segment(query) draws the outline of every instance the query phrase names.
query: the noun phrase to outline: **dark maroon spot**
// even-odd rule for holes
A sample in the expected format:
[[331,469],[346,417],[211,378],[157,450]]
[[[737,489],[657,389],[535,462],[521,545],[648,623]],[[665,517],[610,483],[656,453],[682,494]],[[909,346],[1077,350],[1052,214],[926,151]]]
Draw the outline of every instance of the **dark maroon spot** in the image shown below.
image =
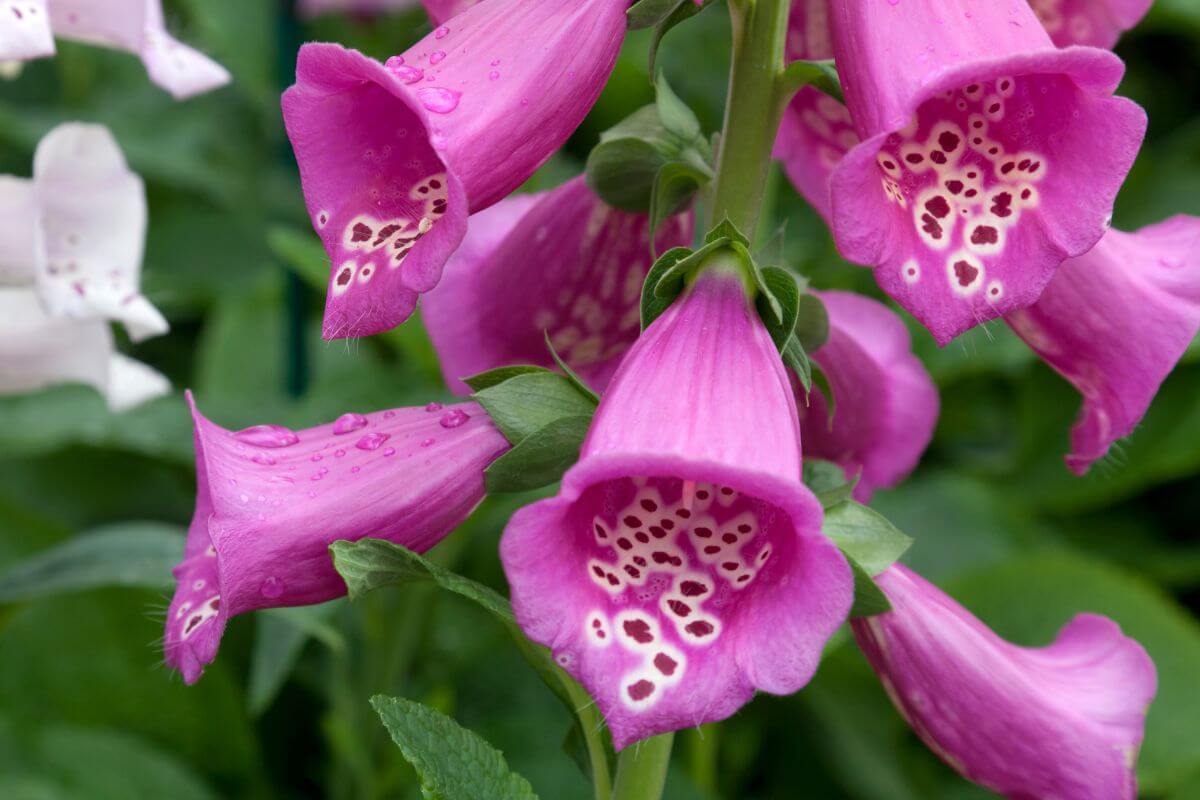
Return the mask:
[[666,531],[659,526],[650,526],[649,531],[653,534],[655,538],[660,539],[666,537]]
[[705,490],[699,490],[696,494],[697,498],[701,500],[705,500],[709,498],[709,493]]
[[938,240],[942,239],[943,231],[940,224],[930,214],[924,213],[921,218],[923,223],[922,230],[929,234],[933,239]]
[[626,538],[623,537],[618,539],[617,544],[621,549],[628,550],[632,548],[632,543]]
[[668,600],[668,606],[673,613],[680,617],[686,617],[691,613],[691,609],[689,605],[679,600]]
[[637,578],[640,577],[640,571],[636,568],[630,565],[625,565],[624,568],[625,572],[633,578]]
[[597,566],[593,566],[593,572],[597,577],[601,578],[605,577],[605,571],[601,567]]
[[654,638],[650,630],[648,623],[643,620],[634,619],[624,621],[623,626],[624,631],[629,637],[642,644],[652,642]]
[[999,146],[993,146],[988,149],[988,153],[991,155],[996,155],[999,151]]
[[925,202],[925,208],[941,220],[950,214],[951,208],[948,202],[944,197],[938,195]]
[[915,165],[920,163],[924,160],[924,156],[919,153],[911,153],[905,156],[905,161],[911,164]]
[[675,521],[665,518],[660,521],[661,526],[667,530],[672,530],[675,526]]
[[946,187],[951,193],[956,195],[962,192],[965,187],[964,182],[957,180],[951,180],[946,182]]
[[669,677],[674,674],[678,666],[677,662],[665,653],[660,653],[655,656],[653,662],[656,668],[664,675]]
[[738,531],[743,534],[747,534],[751,532],[752,528],[749,524],[742,524],[738,526]]
[[732,533],[727,533],[722,536],[723,541],[728,544],[732,544],[737,542],[737,536]]
[[971,242],[978,245],[995,244],[998,242],[998,231],[993,227],[984,225],[980,225],[975,228],[971,236]]
[[751,576],[747,574],[738,577],[737,582],[739,583],[743,583],[749,580]]
[[994,296],[999,295],[1000,291],[998,287],[992,287],[990,291],[990,295]]
[[676,515],[681,518],[686,519],[690,518],[692,514],[690,510],[685,508],[682,508],[676,511]]
[[372,271],[370,266],[365,266],[361,271],[362,276],[369,277]]
[[603,539],[607,538],[607,533],[603,526],[597,523],[594,527],[596,533],[599,538]]
[[337,281],[338,286],[346,286],[350,281],[352,276],[352,272],[350,268],[345,268],[338,274]]
[[703,584],[697,581],[683,581],[680,585],[680,592],[686,597],[694,597],[704,595],[707,591],[707,587]]
[[965,197],[970,198],[977,196],[978,192],[976,189],[968,189],[964,194]]
[[642,679],[627,687],[627,691],[631,699],[635,701],[640,701],[650,696],[654,690],[654,684],[648,680]]
[[633,559],[634,563],[642,567],[646,567],[647,563],[644,557],[638,556],[634,556]]
[[650,537],[646,533],[642,531],[638,531],[634,536],[637,541],[644,544],[650,542]]
[[648,499],[644,499],[640,501],[641,507],[647,511],[650,512],[656,511],[658,507],[656,503],[652,500]]
[[966,88],[966,92],[973,93],[979,90],[979,84],[971,84]]
[[704,526],[700,526],[693,529],[693,531],[698,537],[703,538],[708,538],[712,536],[712,530],[709,528]]
[[938,138],[938,144],[946,153],[953,152],[959,145],[961,140],[957,135],[949,131],[943,131]]
[[601,639],[605,639],[607,635],[605,631],[601,630],[597,632],[597,637]]
[[184,633],[189,635],[193,629],[201,622],[203,618],[198,615],[193,617],[189,621]]
[[1011,204],[1013,199],[1011,194],[1007,192],[1001,192],[994,197],[992,201],[992,205],[990,209],[991,213],[1002,218],[1012,215]]
[[999,87],[1002,91],[1007,91],[1011,84],[1010,80],[1002,80]]
[[695,636],[706,636],[712,634],[714,630],[713,625],[707,621],[697,620],[685,626],[685,630],[689,633]]
[[441,182],[435,179],[431,179],[429,182],[429,186],[434,189],[437,189],[441,187]]
[[1026,158],[1018,162],[1017,167],[1022,170],[1027,170],[1032,162],[1030,159]]
[[657,564],[663,564],[671,561],[671,557],[669,553],[662,551],[656,551],[652,553],[652,560]]
[[1007,175],[1015,169],[1016,165],[1014,162],[1009,161],[1004,163],[1001,167],[1001,173]]
[[956,277],[960,285],[964,287],[970,286],[976,279],[979,273],[978,269],[965,260],[960,260],[954,263],[953,268]]
[[378,233],[376,239],[373,243],[373,246],[378,246],[397,231],[400,230],[401,225],[394,224],[390,224],[383,227]]
[[967,177],[972,180],[976,178],[977,176],[977,172],[973,171],[967,173]]
[[983,140],[982,137],[977,136],[972,138],[972,140],[973,144],[978,145],[982,144]]
[[1030,189],[1027,188],[1022,191],[1021,196],[1022,200],[1028,200],[1032,193]]
[[895,163],[891,160],[885,159],[883,162],[883,166],[888,170],[894,170],[896,167]]
[[429,190],[429,188],[425,186],[422,186],[418,188],[418,192],[422,194],[428,194]]
[[995,113],[999,111],[1002,106],[998,103],[992,103],[988,108],[988,113]]
[[356,243],[369,240],[372,234],[372,229],[364,223],[356,223],[352,230],[352,242]]
[[983,127],[983,123],[982,120],[975,120],[972,124],[972,128],[979,129]]
[[1029,167],[1027,171],[1032,174],[1038,170],[1040,166],[1040,161],[1034,161]]
[[947,163],[948,159],[945,153],[939,150],[932,150],[929,155],[930,160],[936,164],[942,165]]
[[601,627],[602,626],[602,622],[598,619],[594,619],[592,622],[592,627],[597,629]]
[[635,528],[641,527],[643,523],[637,516],[629,515],[624,517],[623,521],[627,526]]
[[725,496],[730,496],[734,494],[734,490],[729,487],[722,487],[720,490],[721,494]]
[[722,564],[722,568],[728,571],[733,571],[738,568],[738,564],[735,562],[725,562]]
[[614,574],[611,573],[607,575],[607,580],[610,585],[615,586],[619,585],[619,578]]
[[719,546],[712,545],[704,547],[704,553],[711,555],[719,552],[721,548]]

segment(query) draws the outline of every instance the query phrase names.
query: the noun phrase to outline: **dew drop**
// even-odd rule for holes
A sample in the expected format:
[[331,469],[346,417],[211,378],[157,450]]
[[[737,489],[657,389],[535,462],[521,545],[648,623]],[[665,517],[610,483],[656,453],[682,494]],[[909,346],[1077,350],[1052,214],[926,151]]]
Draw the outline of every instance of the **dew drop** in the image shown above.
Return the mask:
[[459,427],[468,421],[469,415],[460,409],[455,409],[444,414],[438,423],[445,428],[455,428]]
[[279,597],[283,594],[284,588],[283,582],[274,576],[266,578],[260,588],[260,592],[263,597],[269,599],[274,599]]
[[440,403],[436,402],[431,402],[425,406],[425,412],[433,412],[441,410],[444,406]]
[[428,438],[421,441],[420,445],[423,449],[431,446],[435,443],[435,438]]
[[368,425],[368,421],[365,416],[355,413],[347,413],[338,418],[333,425],[333,433],[336,435],[342,435],[350,433],[360,429]]
[[356,444],[356,448],[367,451],[373,451],[377,449],[391,437],[387,434],[379,433],[370,433],[359,439]]
[[406,84],[412,84],[421,81],[424,77],[424,72],[421,68],[400,64],[392,64],[390,59],[386,66],[402,81]]
[[237,432],[233,435],[238,440],[254,446],[269,448],[279,448],[291,446],[300,441],[296,433],[286,427],[275,425],[258,425]]
[[311,459],[312,462],[317,462],[321,461],[323,458],[322,454],[317,453],[312,456]]
[[417,93],[423,105],[431,112],[442,114],[450,113],[457,108],[461,94],[455,91],[441,87],[422,87]]
[[494,70],[489,73],[489,79],[493,81],[500,79],[500,74],[498,70]]
[[443,39],[450,33],[450,29],[446,26],[440,26],[435,32],[435,39]]
[[276,459],[264,453],[258,453],[252,457],[252,461],[255,463],[266,466],[271,466],[277,464]]
[[394,456],[395,452],[395,448],[389,447],[384,450],[382,454],[386,457]]
[[393,410],[389,410],[383,413],[383,417],[386,419],[390,419],[396,417],[396,412]]
[[429,59],[430,64],[436,65],[446,58],[446,53],[441,50],[435,50],[430,54]]

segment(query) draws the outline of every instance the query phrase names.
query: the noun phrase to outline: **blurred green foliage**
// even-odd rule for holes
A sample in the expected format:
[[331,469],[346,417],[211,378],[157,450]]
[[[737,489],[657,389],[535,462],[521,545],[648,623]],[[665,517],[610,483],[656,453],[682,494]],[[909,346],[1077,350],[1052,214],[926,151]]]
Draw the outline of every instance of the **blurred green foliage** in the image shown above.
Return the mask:
[[[0,796],[7,798],[418,797],[417,783],[367,701],[376,692],[421,700],[487,738],[544,798],[584,798],[590,786],[561,745],[572,721],[525,664],[503,629],[469,602],[424,585],[374,592],[358,601],[234,620],[217,661],[194,688],[159,666],[162,545],[146,542],[144,574],[117,576],[133,587],[4,598],[0,610]],[[222,90],[180,105],[149,84],[135,58],[62,42],[58,58],[30,64],[17,80],[0,84],[0,173],[28,174],[35,143],[54,125],[73,118],[109,124],[148,188],[151,210],[144,290],[172,321],[170,335],[125,348],[195,393],[204,412],[229,428],[269,421],[306,427],[345,412],[426,402],[447,395],[432,350],[417,321],[369,341],[324,343],[319,336],[324,264],[310,234],[277,103],[293,63],[296,38],[336,40],[385,58],[429,30],[417,12],[375,21],[330,17],[300,27],[276,0],[181,0],[167,5],[171,28],[230,67],[236,82]],[[942,388],[943,413],[932,447],[914,477],[873,504],[917,541],[905,560],[948,589],[1001,633],[1023,644],[1043,644],[1076,611],[1109,614],[1148,648],[1160,671],[1160,700],[1152,708],[1140,769],[1144,796],[1188,800],[1200,790],[1200,348],[1171,376],[1139,430],[1086,478],[1071,477],[1060,461],[1079,401],[1071,388],[1032,356],[1003,326],[993,323],[940,350],[914,325],[914,344]],[[0,398],[0,570],[104,525],[103,535],[169,535],[190,519],[193,486],[190,422],[180,393],[114,418],[88,389],[62,387],[32,396]],[[818,798],[958,800],[987,796],[942,767],[904,726],[854,646],[842,636],[809,689],[789,698],[761,697],[729,722],[678,736],[669,798]],[[1150,17],[1117,48],[1130,67],[1122,89],[1151,113],[1148,140],[1117,205],[1117,227],[1138,227],[1177,212],[1200,214],[1200,2],[1160,0]],[[665,39],[658,63],[710,132],[719,128],[726,79],[728,28],[719,6],[675,29]],[[599,133],[654,97],[645,67],[650,33],[638,32],[629,41],[605,94],[568,146],[530,183],[546,188],[578,172]],[[841,262],[821,222],[776,174],[767,231],[788,220],[785,258],[819,285],[879,294],[868,272]],[[506,517],[528,497],[490,500],[432,557],[502,591],[496,544]]]

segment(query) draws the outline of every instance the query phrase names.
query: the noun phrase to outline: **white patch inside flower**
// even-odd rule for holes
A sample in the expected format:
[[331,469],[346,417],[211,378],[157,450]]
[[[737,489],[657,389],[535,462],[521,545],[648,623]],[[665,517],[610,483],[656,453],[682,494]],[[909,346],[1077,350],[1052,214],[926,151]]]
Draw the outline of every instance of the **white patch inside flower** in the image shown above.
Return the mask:
[[920,278],[920,264],[914,259],[909,259],[902,265],[901,272],[903,280],[907,283],[912,284],[919,282]]

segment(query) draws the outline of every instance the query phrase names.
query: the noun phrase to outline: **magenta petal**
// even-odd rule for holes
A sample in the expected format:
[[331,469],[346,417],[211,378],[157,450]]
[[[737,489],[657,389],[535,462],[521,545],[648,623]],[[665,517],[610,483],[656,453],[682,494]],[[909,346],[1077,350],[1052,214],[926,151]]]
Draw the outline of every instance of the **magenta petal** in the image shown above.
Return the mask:
[[466,518],[484,496],[483,470],[509,445],[475,403],[446,407],[431,403],[429,407],[397,409],[365,415],[347,414],[334,423],[294,433],[278,426],[259,426],[235,434],[208,421],[193,407],[197,464],[197,501],[183,562],[176,567],[177,589],[168,612],[165,645],[166,663],[180,670],[189,684],[198,679],[205,665],[214,659],[227,618],[253,609],[321,603],[345,594],[345,585],[332,566],[327,547],[333,542],[370,536],[393,541],[419,552],[430,549]]
[[[592,386],[601,391],[640,331],[639,302],[643,280],[651,264],[648,217],[615,209],[604,204],[580,177],[540,196],[514,195],[470,219],[467,237],[447,266],[441,285],[422,300],[422,318],[436,347],[448,383],[458,394],[470,391],[458,379],[498,366],[520,363],[554,367],[544,339],[547,332],[558,354]],[[656,246],[659,252],[691,242],[692,218],[690,213],[669,219],[659,227]]]
[[1108,48],[1115,44],[1122,33],[1134,27],[1150,9],[1153,0],[1029,0],[1030,5],[1057,46],[1083,45]]
[[861,475],[854,496],[865,503],[876,488],[894,486],[914,469],[933,435],[939,412],[939,395],[926,369],[911,351],[909,332],[900,319],[881,303],[854,293],[830,291],[817,293],[828,311],[830,322],[829,339],[812,357],[828,378],[835,397],[835,413],[830,423],[826,399],[814,388],[808,408],[801,405],[803,442],[806,456],[827,459],[842,465],[849,477]]
[[385,65],[334,44],[309,44],[300,49],[296,84],[285,92],[282,104],[286,126],[296,153],[308,210],[333,262],[324,332],[327,338],[367,335],[391,328],[411,315],[418,295],[433,288],[465,232],[467,214],[490,206],[519,186],[567,139],[593,104],[613,67],[625,31],[624,0],[496,0],[467,10]]
[[942,345],[976,324],[1033,304],[1063,259],[1087,252],[1104,233],[1116,194],[1139,148],[1147,120],[1134,103],[1111,95],[1122,74],[1123,64],[1110,52],[1086,48],[1055,49],[1023,0],[999,0],[979,4],[970,14],[944,14],[937,4],[849,0],[833,5],[832,28],[848,104],[863,142],[847,154],[831,175],[833,231],[839,248],[849,260],[874,267],[880,286],[921,321]]
[[436,25],[442,24],[480,2],[482,0],[420,0],[432,22]]
[[1007,316],[1006,321],[1048,364],[1072,383],[1083,397],[1083,410],[1072,432],[1072,453],[1065,459],[1072,470],[1081,475],[1118,439],[1130,434],[1145,413],[1161,385],[1200,329],[1200,218],[1180,215],[1130,234],[1111,229],[1091,252],[1064,263],[1036,305]]
[[1133,766],[1144,734],[1145,713],[1156,691],[1156,670],[1144,649],[1107,618],[1091,614],[1077,615],[1059,634],[1052,646],[1030,649],[1007,644],[953,600],[899,564],[876,578],[893,606],[892,612],[852,621],[853,633],[897,708],[925,743],[950,766],[971,780],[1009,798],[1057,798],[1061,800],[1133,800],[1137,793]]
[[791,389],[777,352],[734,275],[709,272],[648,328],[625,358],[602,401],[578,464],[565,475],[559,495],[517,511],[502,537],[501,553],[519,623],[531,639],[552,648],[555,658],[596,697],[619,749],[648,736],[729,717],[758,690],[784,694],[796,691],[812,677],[825,642],[846,617],[852,597],[852,579],[843,555],[820,533],[821,507],[801,482],[798,421]]

